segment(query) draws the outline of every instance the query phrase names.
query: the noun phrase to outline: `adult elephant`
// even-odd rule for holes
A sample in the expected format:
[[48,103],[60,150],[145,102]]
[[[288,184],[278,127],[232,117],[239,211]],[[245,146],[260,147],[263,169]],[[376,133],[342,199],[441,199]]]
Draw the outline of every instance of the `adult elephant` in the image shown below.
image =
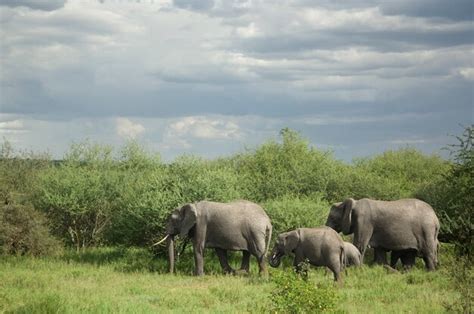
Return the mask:
[[272,228],[270,220],[261,206],[248,201],[241,200],[228,203],[222,203],[206,201],[187,204],[173,211],[168,221],[167,230],[169,261],[170,272],[174,272],[174,237],[179,234],[183,238],[188,237],[192,240],[195,264],[194,275],[204,275],[203,257],[205,248],[214,248],[218,256],[222,268],[225,273],[235,273],[228,263],[227,250],[238,251],[243,251],[241,271],[249,272],[250,253],[257,258],[260,273],[266,272],[265,257],[271,237]]
[[421,254],[428,270],[435,270],[437,261],[437,238],[440,227],[438,218],[431,206],[424,202],[416,199],[405,199],[394,201],[383,201],[367,199],[355,200],[351,198],[341,203],[334,204],[331,208],[326,225],[346,235],[354,233],[353,243],[360,250],[362,261],[368,244],[376,250],[382,249],[392,251],[415,250]]

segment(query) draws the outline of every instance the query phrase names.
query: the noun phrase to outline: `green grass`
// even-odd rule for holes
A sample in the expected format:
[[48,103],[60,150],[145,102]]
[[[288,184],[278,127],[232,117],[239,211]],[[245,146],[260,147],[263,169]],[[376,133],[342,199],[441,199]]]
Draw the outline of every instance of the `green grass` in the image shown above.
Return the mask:
[[[101,248],[78,254],[70,252],[58,258],[0,257],[0,312],[13,313],[126,313],[213,312],[222,313],[261,312],[270,307],[270,295],[273,288],[273,281],[258,276],[253,259],[251,276],[241,277],[220,275],[217,260],[211,250],[207,255],[206,276],[200,277],[188,276],[193,267],[189,254],[184,255],[177,266],[180,273],[176,275],[166,274],[166,262],[164,258],[155,258],[142,249]],[[340,301],[337,312],[362,313],[445,313],[445,305],[459,298],[459,294],[452,288],[445,268],[429,274],[419,265],[414,269],[407,273],[389,273],[381,266],[364,266],[358,269],[348,269],[343,287],[337,289]],[[331,282],[333,276],[320,268],[310,271],[310,280]],[[241,254],[235,254],[234,264],[238,263]],[[278,270],[270,269],[270,275]]]

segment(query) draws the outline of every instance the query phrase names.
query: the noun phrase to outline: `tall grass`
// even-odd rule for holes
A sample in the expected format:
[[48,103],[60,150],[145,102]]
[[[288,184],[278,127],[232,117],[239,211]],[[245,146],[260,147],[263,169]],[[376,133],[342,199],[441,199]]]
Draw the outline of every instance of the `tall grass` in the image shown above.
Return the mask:
[[[186,312],[248,313],[265,312],[271,308],[271,293],[275,288],[273,281],[259,276],[253,260],[250,275],[241,277],[222,275],[216,258],[211,250],[206,251],[205,277],[194,277],[188,275],[192,267],[191,256],[185,256],[178,264],[178,275],[166,274],[166,259],[154,256],[142,249],[102,248],[87,250],[83,253],[69,252],[58,258],[33,258],[5,256],[0,258],[0,312],[15,313],[178,313]],[[344,286],[335,288],[339,302],[336,306],[336,312],[363,313],[440,313],[446,310],[445,306],[459,299],[460,295],[454,288],[449,279],[448,269],[442,267],[439,271],[427,273],[420,262],[411,272],[388,273],[382,266],[364,266],[360,268],[349,268],[344,278]],[[321,268],[312,268],[308,279],[314,283],[332,284],[332,275]],[[284,267],[280,269],[270,269],[270,278],[276,273],[291,270]],[[240,261],[240,254],[235,254],[232,261],[236,266]],[[442,255],[442,266],[451,257]]]

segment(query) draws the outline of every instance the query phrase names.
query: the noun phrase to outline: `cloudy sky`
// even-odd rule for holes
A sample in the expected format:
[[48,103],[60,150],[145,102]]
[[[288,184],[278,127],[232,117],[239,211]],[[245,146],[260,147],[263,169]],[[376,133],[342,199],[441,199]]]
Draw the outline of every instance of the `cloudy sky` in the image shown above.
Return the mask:
[[473,1],[469,0],[355,0],[351,1],[267,0],[133,0],[0,0],[0,136],[13,143],[15,147],[50,152],[59,159],[72,142],[86,139],[118,146],[128,139],[136,139],[168,160],[184,153],[192,153],[210,158],[242,151],[277,136],[280,129],[287,127],[297,130],[317,147],[333,150],[337,158],[345,160],[411,145],[429,153],[440,153],[440,149],[453,141],[449,134],[460,134],[463,125],[473,124],[474,44]]

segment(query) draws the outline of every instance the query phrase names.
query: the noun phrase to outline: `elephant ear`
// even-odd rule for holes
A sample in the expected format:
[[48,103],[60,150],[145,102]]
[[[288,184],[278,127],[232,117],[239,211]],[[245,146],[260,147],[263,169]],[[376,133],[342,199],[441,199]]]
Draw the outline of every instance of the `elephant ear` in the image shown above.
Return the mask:
[[289,254],[293,251],[295,250],[298,245],[300,239],[299,234],[297,230],[289,232],[288,233],[285,238],[285,254]]
[[355,200],[351,198],[350,198],[346,200],[341,204],[342,208],[342,219],[341,223],[342,231],[344,235],[350,234],[351,226],[352,210],[355,204]]
[[195,224],[197,219],[197,212],[196,207],[192,204],[186,204],[181,208],[181,212],[183,216],[180,231],[180,235],[182,238],[186,237],[191,229]]

